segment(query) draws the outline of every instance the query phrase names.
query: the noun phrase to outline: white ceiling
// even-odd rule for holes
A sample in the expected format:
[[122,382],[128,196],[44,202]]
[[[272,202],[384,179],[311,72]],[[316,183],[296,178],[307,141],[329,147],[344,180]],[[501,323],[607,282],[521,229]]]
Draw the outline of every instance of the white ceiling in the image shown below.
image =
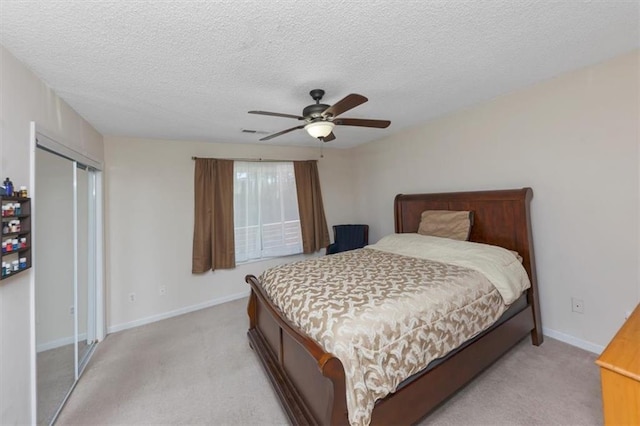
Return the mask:
[[[583,1],[481,0],[399,1],[385,0],[271,0],[165,1],[0,0],[0,43],[20,59],[102,134],[151,138],[246,143],[255,143],[262,136],[242,133],[242,128],[274,132],[298,125],[296,120],[247,114],[247,110],[264,110],[298,115],[312,101],[307,92],[318,87],[328,92],[322,102],[332,104],[350,93],[361,93],[370,101],[346,113],[343,117],[387,119],[393,123],[385,130],[338,126],[333,147],[350,147],[412,127],[456,109],[463,108],[557,75],[640,47],[640,1],[615,0]],[[262,144],[317,146],[318,142],[301,129]]]

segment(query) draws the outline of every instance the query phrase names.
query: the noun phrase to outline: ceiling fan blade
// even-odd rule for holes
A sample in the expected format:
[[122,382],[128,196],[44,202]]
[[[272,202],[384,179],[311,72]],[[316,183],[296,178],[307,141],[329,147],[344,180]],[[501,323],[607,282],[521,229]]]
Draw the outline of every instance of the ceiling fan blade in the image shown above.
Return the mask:
[[333,117],[337,117],[339,115],[368,101],[367,97],[357,94],[349,94],[344,98],[328,108],[321,113],[325,117],[329,116]]
[[271,112],[263,111],[248,111],[248,113],[253,114],[265,115],[272,116],[288,118],[291,118],[300,120],[304,120],[304,117],[296,115],[287,114]]
[[335,140],[336,138],[333,132],[330,133],[330,134],[323,138],[322,139],[323,142],[329,142]]
[[339,125],[353,126],[366,127],[381,128],[385,128],[389,126],[391,122],[387,120],[362,119],[347,118],[340,118],[333,121],[334,124]]
[[306,126],[302,125],[301,125],[291,128],[272,134],[258,140],[263,141],[269,140],[287,133],[295,130],[304,128]]

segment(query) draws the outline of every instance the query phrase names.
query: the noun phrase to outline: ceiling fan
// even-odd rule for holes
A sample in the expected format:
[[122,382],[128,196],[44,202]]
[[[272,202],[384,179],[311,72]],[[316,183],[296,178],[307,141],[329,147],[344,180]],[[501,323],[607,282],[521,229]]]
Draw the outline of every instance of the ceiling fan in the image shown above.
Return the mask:
[[385,128],[390,125],[390,121],[386,120],[363,119],[353,118],[338,118],[339,115],[356,107],[368,101],[367,97],[357,94],[350,94],[331,106],[325,104],[321,104],[320,101],[325,93],[323,89],[315,89],[310,91],[310,95],[316,103],[309,105],[303,109],[302,115],[294,115],[263,111],[248,111],[252,114],[256,114],[297,119],[306,123],[272,134],[260,139],[260,141],[266,141],[298,129],[305,129],[312,137],[317,138],[325,142],[333,141],[335,137],[333,130],[336,125],[378,128]]

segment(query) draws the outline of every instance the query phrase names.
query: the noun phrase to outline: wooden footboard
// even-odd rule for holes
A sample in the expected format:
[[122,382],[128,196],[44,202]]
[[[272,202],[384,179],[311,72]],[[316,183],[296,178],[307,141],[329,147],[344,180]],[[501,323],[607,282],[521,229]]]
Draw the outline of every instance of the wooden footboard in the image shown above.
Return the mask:
[[315,424],[348,425],[346,402],[344,369],[340,360],[331,354],[326,353],[314,342],[300,333],[298,329],[287,321],[265,295],[256,277],[249,274],[245,279],[252,287],[248,308],[250,322],[248,334],[252,347],[257,354],[291,422],[298,425]]

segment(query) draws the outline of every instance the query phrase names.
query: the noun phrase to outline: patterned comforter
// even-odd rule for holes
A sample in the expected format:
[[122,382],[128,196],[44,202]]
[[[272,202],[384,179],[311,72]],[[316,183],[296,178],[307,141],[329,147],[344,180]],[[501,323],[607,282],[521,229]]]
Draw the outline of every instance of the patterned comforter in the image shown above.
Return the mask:
[[433,360],[441,357],[492,325],[508,307],[497,289],[483,273],[469,267],[395,253],[394,249],[379,243],[375,246],[275,267],[267,270],[260,277],[262,285],[276,306],[307,335],[316,341],[325,351],[333,354],[340,359],[345,369],[349,420],[352,425],[368,425],[376,401],[395,391],[402,381],[425,367]]

